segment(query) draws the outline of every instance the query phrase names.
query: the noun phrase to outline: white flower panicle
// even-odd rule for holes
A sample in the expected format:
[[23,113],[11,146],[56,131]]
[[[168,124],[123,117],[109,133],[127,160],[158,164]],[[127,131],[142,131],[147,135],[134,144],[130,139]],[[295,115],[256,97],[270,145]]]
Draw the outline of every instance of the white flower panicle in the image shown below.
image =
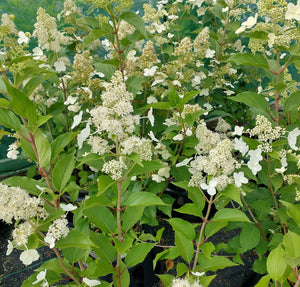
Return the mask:
[[101,171],[111,176],[112,179],[115,180],[121,179],[123,174],[123,170],[126,169],[126,165],[123,161],[119,161],[114,159],[108,162],[104,163]]
[[44,239],[45,242],[49,244],[50,248],[54,248],[56,241],[63,237],[66,237],[69,232],[68,223],[66,216],[63,216],[57,219],[49,226],[48,231]]
[[[232,173],[241,165],[232,157],[233,143],[227,138],[212,146],[211,144],[211,149],[201,155],[200,153],[190,164],[191,168],[189,169],[192,175],[192,176],[189,182],[189,186],[199,186],[203,189],[207,190],[210,195],[214,195],[216,193],[216,189],[219,190],[223,190],[233,181],[231,177]],[[214,177],[207,184],[205,177],[207,175]],[[212,137],[216,133],[211,132]],[[199,150],[202,152],[203,149]]]
[[142,160],[150,161],[152,158],[152,145],[150,140],[143,138],[139,138],[135,136],[131,136],[133,137],[129,137],[120,143],[122,148],[121,150],[122,154],[127,155],[131,155],[129,154],[135,153],[139,154]]
[[36,36],[38,39],[38,43],[41,48],[41,49],[52,50],[56,52],[60,51],[62,45],[67,44],[70,39],[70,38],[66,36],[61,32],[57,30],[57,28],[56,19],[48,14],[46,12],[43,8],[39,8],[37,12],[37,21],[34,25],[35,29],[32,36]]
[[91,152],[100,155],[100,156],[105,154],[109,152],[113,147],[112,145],[109,145],[108,141],[96,135],[94,136],[90,136],[88,139],[87,143],[92,147]]
[[37,197],[32,197],[24,190],[18,187],[10,187],[4,184],[0,183],[0,219],[4,221],[9,224],[11,224],[13,220],[27,220],[31,218],[40,218],[45,219],[48,215],[46,211],[43,206],[43,203],[41,199]]
[[275,140],[279,138],[285,133],[285,129],[277,126],[273,128],[271,123],[267,118],[262,115],[257,115],[256,118],[256,126],[252,129],[248,129],[247,131],[253,138],[253,136],[257,136],[258,141],[261,143],[260,148],[265,152],[271,152],[272,148],[271,144],[273,140]]
[[212,132],[213,131],[208,130],[204,121],[203,121],[197,126],[196,131],[196,136],[199,141],[199,142],[195,147],[197,154],[201,155],[208,154],[210,150],[216,146],[221,140],[220,134]]
[[90,111],[91,117],[90,121],[96,128],[98,134],[102,134],[103,132],[107,132],[110,137],[115,136],[120,140],[127,138],[127,135],[132,133],[139,122],[140,117],[137,115],[133,115],[133,108],[131,102],[133,98],[133,94],[126,91],[126,86],[122,79],[122,75],[120,71],[116,71],[112,77],[110,83],[105,83],[104,86],[106,90],[102,93],[101,97],[102,101],[102,105],[96,107]]
[[13,230],[12,234],[14,242],[16,246],[25,246],[28,242],[28,237],[33,234],[35,230],[33,226],[28,221],[24,221],[26,222],[20,224]]

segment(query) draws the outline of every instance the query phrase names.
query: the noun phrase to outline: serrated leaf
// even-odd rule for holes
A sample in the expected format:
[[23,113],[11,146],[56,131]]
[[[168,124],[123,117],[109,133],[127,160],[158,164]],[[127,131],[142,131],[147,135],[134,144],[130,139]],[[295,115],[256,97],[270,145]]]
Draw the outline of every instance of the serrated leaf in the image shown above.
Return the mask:
[[193,258],[194,251],[194,247],[192,241],[188,238],[182,233],[180,232],[176,232],[175,235],[175,244],[178,249],[179,252],[183,259],[188,263],[190,263]]
[[224,190],[220,192],[223,195],[233,200],[239,204],[240,206],[244,206],[243,205],[241,201],[239,190],[234,184],[229,184]]
[[124,232],[126,232],[134,226],[141,218],[143,214],[144,208],[143,206],[133,206],[131,207],[127,207],[122,218],[122,228]]
[[227,258],[222,256],[213,256],[209,259],[204,256],[204,254],[200,254],[198,259],[198,263],[200,264],[202,270],[206,272],[207,271],[216,271],[219,269],[223,269],[226,267],[234,266],[238,265]]
[[115,183],[115,182],[110,176],[104,175],[102,175],[98,177],[97,183],[98,187],[98,191],[97,196],[98,196],[104,193],[111,185]]
[[286,262],[283,259],[285,253],[280,244],[279,246],[271,251],[267,259],[267,269],[268,273],[272,279],[277,281],[282,282],[286,279],[285,277],[286,270],[288,266]]
[[3,126],[16,131],[20,131],[21,129],[21,123],[18,117],[12,111],[8,110],[5,108],[0,107],[0,125],[4,125]]
[[298,226],[300,226],[300,210],[299,205],[295,205],[285,201],[281,200],[280,201],[283,205],[287,207],[287,214],[295,221]]
[[215,222],[209,222],[205,227],[205,237],[207,238],[213,235],[228,224],[227,223],[226,221],[217,221]]
[[187,238],[191,240],[194,239],[195,235],[195,233],[194,226],[190,223],[180,218],[173,218],[168,220],[176,234],[177,232],[181,233]]
[[240,235],[240,244],[242,248],[242,253],[243,253],[256,247],[260,240],[260,232],[258,228],[253,224],[245,224]]
[[217,211],[216,213],[212,220],[215,221],[228,221],[226,222],[233,221],[243,221],[250,222],[249,218],[241,211],[236,209],[227,208]]
[[70,230],[66,237],[59,239],[56,245],[56,247],[61,248],[65,248],[76,247],[82,249],[86,249],[94,245],[92,241],[90,240],[88,236],[77,230]]
[[143,207],[149,206],[162,205],[166,205],[159,197],[152,193],[148,192],[137,192],[130,195],[127,201],[127,205],[128,207],[133,206],[145,206]]
[[59,153],[64,150],[65,147],[76,137],[77,133],[73,132],[69,132],[71,133],[65,133],[58,136],[51,144],[51,161],[55,161],[54,160]]
[[256,287],[268,287],[269,285],[269,283],[271,279],[269,274],[268,274],[264,276],[263,276],[255,286]]
[[269,69],[269,65],[267,61],[264,56],[257,54],[259,55],[256,55],[248,53],[239,53],[241,54],[236,54],[232,56],[228,59],[228,62],[232,62],[238,65],[252,66],[256,67],[260,67],[268,70]]
[[127,254],[125,258],[125,263],[127,266],[128,267],[132,267],[140,263],[144,260],[147,255],[155,245],[155,243],[140,243],[136,245],[135,245]]
[[297,91],[293,93],[287,98],[286,99],[283,104],[283,110],[286,112],[291,111],[291,110],[299,108],[300,104],[300,91]]
[[91,30],[87,36],[85,37],[84,41],[84,45],[86,46],[93,42],[94,41],[107,34],[108,32],[109,31],[100,28],[96,28],[96,29]]
[[192,203],[185,203],[181,208],[177,209],[174,210],[181,213],[193,215],[201,218],[203,216],[202,212],[196,204]]
[[83,210],[83,214],[87,216],[89,220],[104,232],[110,234],[114,234],[116,229],[116,220],[111,212],[107,207],[103,206],[93,206]]
[[264,97],[264,96],[253,92],[247,91],[245,92],[240,93],[237,95],[232,97],[228,97],[228,99],[230,99],[234,101],[243,103],[253,108],[264,111],[270,111],[270,107],[269,104]]
[[68,182],[71,176],[75,166],[74,155],[74,153],[71,154],[60,159],[55,165],[53,171],[52,177],[53,183],[57,190],[62,191]]
[[38,160],[40,167],[46,167],[50,165],[51,155],[51,146],[47,138],[40,129],[36,129],[34,133],[34,139],[38,154],[39,159]]
[[32,123],[36,123],[37,119],[37,114],[35,106],[33,102],[28,98],[26,94],[10,85],[10,84],[6,83],[7,90],[9,94],[10,94],[12,98],[11,105],[12,110],[18,115],[23,117],[28,120]]

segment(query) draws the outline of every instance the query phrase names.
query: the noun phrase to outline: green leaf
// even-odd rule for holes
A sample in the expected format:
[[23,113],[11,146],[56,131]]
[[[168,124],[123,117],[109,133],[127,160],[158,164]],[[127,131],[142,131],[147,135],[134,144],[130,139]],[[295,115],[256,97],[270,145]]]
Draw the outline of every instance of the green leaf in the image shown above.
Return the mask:
[[226,197],[227,197],[233,200],[239,204],[240,206],[244,206],[243,205],[241,201],[240,195],[238,187],[237,187],[233,184],[229,184],[224,190],[220,192],[220,193]]
[[195,233],[194,226],[190,223],[180,218],[171,218],[173,219],[169,219],[168,221],[171,225],[175,233],[182,233],[187,239],[192,240],[194,239],[195,235]]
[[227,208],[217,211],[216,213],[212,220],[215,221],[243,221],[250,222],[250,221],[246,215],[242,211],[235,209]]
[[203,252],[204,256],[206,256],[209,260],[210,258],[212,253],[215,249],[215,247],[212,242],[207,242],[203,244],[203,246],[202,244],[200,248]]
[[232,56],[228,59],[228,62],[232,62],[238,65],[252,66],[256,67],[260,67],[268,70],[269,69],[269,65],[267,61],[264,56],[257,54],[259,55],[256,55],[248,53],[239,53],[241,54],[236,54]]
[[128,267],[132,267],[138,264],[143,261],[147,255],[155,245],[155,243],[140,243],[136,245],[127,253],[127,254],[125,258],[125,263],[127,266]]
[[73,132],[69,133],[64,133],[58,136],[51,144],[51,161],[55,161],[54,160],[59,153],[64,150],[65,147],[76,137],[77,133]]
[[136,75],[129,77],[126,81],[126,86],[128,87],[128,91],[136,95],[136,93],[142,89],[142,84],[144,83],[145,79],[138,75]]
[[127,205],[128,207],[133,206],[149,206],[162,205],[166,205],[159,197],[152,193],[148,192],[137,192],[130,195],[127,201]]
[[180,100],[180,104],[183,105],[190,101],[191,100],[197,95],[199,94],[199,91],[191,91],[186,93],[185,92],[183,99]]
[[42,83],[49,78],[55,73],[53,72],[49,72],[45,74],[40,74],[30,79],[26,84],[23,89],[24,94],[26,94],[28,98],[29,98],[36,88]]
[[116,66],[112,65],[113,64],[109,64],[98,62],[96,63],[94,63],[95,69],[99,72],[103,73],[106,77],[108,79],[110,79],[113,74],[114,74],[117,69]]
[[65,248],[76,247],[82,249],[86,249],[93,246],[93,242],[90,240],[88,236],[77,230],[73,229],[74,230],[70,230],[66,237],[59,239],[57,243],[56,242],[56,247],[61,248]]
[[124,256],[127,254],[132,247],[134,239],[130,236],[125,236],[121,241],[116,237],[113,238],[113,241],[118,252]]
[[300,265],[300,247],[299,249],[300,243],[300,235],[297,234],[289,230],[287,234],[284,235],[283,241],[283,245],[287,255],[290,257],[288,261],[289,265],[293,268],[294,268],[299,265]]
[[168,95],[168,99],[170,104],[172,107],[176,107],[181,101],[181,100],[179,96],[174,87],[172,87]]
[[100,28],[96,28],[96,29],[91,30],[87,36],[85,37],[84,41],[84,45],[85,47],[94,41],[103,36],[107,34],[108,32],[109,31]]
[[227,222],[225,221],[217,221],[215,222],[209,222],[205,227],[205,237],[207,238],[211,236],[227,225]]
[[0,98],[0,107],[9,108],[10,108],[11,105],[9,101],[3,98]]
[[68,182],[71,176],[75,166],[74,155],[74,153],[64,157],[57,162],[54,167],[52,177],[53,183],[56,188],[58,191],[62,191]]
[[193,215],[201,218],[203,216],[202,212],[196,204],[192,203],[186,203],[186,204],[181,207],[182,208],[176,209],[174,210],[181,213]]
[[47,138],[42,132],[41,130],[37,129],[36,129],[34,133],[34,137],[35,143],[37,150],[39,158],[39,163],[40,167],[46,167],[50,165],[51,155],[51,146]]
[[98,196],[104,193],[111,185],[115,183],[115,182],[110,176],[104,175],[102,175],[98,177],[98,181],[97,183],[98,187],[98,191],[97,196]]
[[209,271],[216,271],[219,269],[223,269],[227,267],[239,265],[226,258],[227,257],[217,256],[212,256],[209,260],[204,254],[200,254],[198,260],[199,265],[200,263],[201,268],[204,272]]
[[243,253],[256,247],[260,240],[260,232],[258,228],[253,224],[249,224],[251,223],[243,225],[242,231],[240,235],[240,244],[242,248],[242,253]]
[[239,93],[238,95],[231,97],[227,97],[230,99],[234,101],[243,103],[253,108],[264,111],[270,111],[270,107],[268,102],[266,100],[263,95],[257,94],[253,92],[247,91],[245,92]]
[[145,27],[144,21],[143,20],[139,15],[135,13],[130,11],[127,11],[125,12],[119,16],[119,17],[127,22],[131,25],[135,27],[140,33],[146,37],[147,37],[147,33]]
[[117,254],[117,251],[112,244],[111,239],[110,241],[109,237],[104,234],[96,232],[90,231],[89,236],[95,247],[93,249],[95,252],[101,259],[111,263],[115,258]]
[[271,251],[267,259],[267,269],[268,273],[272,279],[277,281],[282,282],[286,279],[286,273],[285,275],[288,266],[286,262],[282,260],[285,254],[284,250],[282,248],[280,244],[279,246]]
[[268,287],[269,285],[270,279],[271,279],[269,274],[268,274],[264,276],[263,276],[255,286],[256,287]]
[[126,232],[132,228],[141,218],[143,214],[144,208],[143,206],[133,206],[131,207],[127,207],[122,218],[122,229],[125,233]]
[[35,106],[33,102],[28,98],[26,94],[10,85],[10,84],[6,83],[7,90],[9,94],[10,94],[12,98],[11,105],[13,111],[18,115],[23,117],[33,123],[36,123],[37,119],[37,114]]
[[186,262],[190,263],[193,258],[194,252],[194,247],[192,242],[193,241],[188,238],[183,233],[179,232],[175,232],[175,244],[178,249],[179,252],[182,257]]
[[91,222],[101,229],[101,231],[109,234],[112,233],[114,234],[116,230],[116,220],[111,212],[107,207],[103,206],[94,206],[83,210],[84,215],[86,215]]
[[291,110],[299,108],[300,104],[300,91],[297,91],[293,93],[287,98],[286,99],[283,104],[283,110],[286,112],[291,111]]
[[169,274],[157,274],[157,275],[162,282],[163,284],[163,286],[172,286],[172,282],[174,278],[174,276]]
[[179,277],[188,272],[189,272],[189,267],[185,264],[180,262],[180,263],[177,264],[176,269],[176,276]]
[[287,207],[287,213],[296,223],[300,228],[300,210],[299,205],[295,205],[291,203],[281,200],[280,201],[283,205]]
[[20,131],[21,129],[21,123],[18,117],[12,111],[5,109],[7,108],[0,107],[0,125],[2,125],[7,128],[17,131]]
[[155,102],[157,103],[153,103],[145,106],[144,109],[148,109],[152,107],[154,109],[169,110],[171,109],[171,106],[169,102]]
[[80,261],[78,260],[84,261],[85,257],[89,255],[89,252],[90,250],[81,249],[76,247],[71,247],[69,248],[64,248],[62,251],[63,256],[71,263],[74,263]]

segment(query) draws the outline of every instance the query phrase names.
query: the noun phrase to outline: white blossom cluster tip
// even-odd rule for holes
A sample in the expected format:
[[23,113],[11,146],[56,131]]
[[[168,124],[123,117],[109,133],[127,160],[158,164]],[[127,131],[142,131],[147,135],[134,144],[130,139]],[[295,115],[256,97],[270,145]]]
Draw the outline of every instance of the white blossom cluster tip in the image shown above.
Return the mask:
[[61,50],[61,46],[67,44],[70,39],[70,38],[66,36],[61,32],[57,30],[57,28],[56,19],[48,14],[46,12],[43,8],[39,8],[37,12],[37,21],[34,25],[35,29],[33,33],[33,36],[38,38],[38,42],[39,46],[42,49],[54,51],[58,52]]
[[19,187],[10,187],[4,184],[0,183],[0,219],[4,221],[9,224],[11,224],[13,220],[27,220],[33,218],[46,218],[48,215],[46,211],[43,206],[43,203],[41,199],[37,197],[32,197],[24,190]]
[[97,107],[93,108],[90,112],[91,115],[90,122],[95,126],[97,134],[108,133],[110,137],[116,136],[120,140],[127,138],[127,134],[132,134],[136,126],[139,122],[140,117],[133,114],[133,107],[131,103],[133,98],[133,94],[128,92],[122,78],[122,75],[120,71],[116,71],[112,77],[110,83],[104,83],[105,91],[101,94],[102,104]]
[[126,169],[126,165],[123,161],[119,161],[114,159],[103,164],[102,171],[103,172],[111,176],[112,179],[115,180],[121,179],[123,174],[123,170]]
[[150,161],[152,158],[152,145],[150,140],[149,139],[141,138],[135,136],[131,136],[121,142],[121,150],[122,154],[127,155],[131,155],[129,154],[135,153],[139,154],[142,161],[143,160]]
[[50,248],[54,248],[55,246],[56,241],[63,237],[66,237],[69,231],[68,224],[68,222],[65,216],[63,216],[57,219],[49,226],[48,231],[44,239],[45,242],[48,243]]
[[285,133],[285,129],[281,127],[277,126],[273,128],[271,123],[265,116],[261,115],[257,115],[256,118],[256,125],[253,129],[249,129],[248,128],[247,133],[248,131],[251,137],[256,136],[258,140],[261,144],[259,146],[263,152],[271,152],[272,150],[271,142],[279,138]]
[[[201,122],[196,130],[196,137],[198,138],[199,142],[196,147],[197,155],[195,159],[191,161],[189,170],[192,175],[188,185],[193,186],[198,186],[205,190],[208,194],[212,196],[216,194],[217,190],[224,190],[228,185],[234,181],[232,177],[233,172],[240,167],[240,163],[231,155],[234,148],[234,144],[225,134],[221,134],[208,130],[204,122]],[[224,139],[220,139],[222,135]]]

